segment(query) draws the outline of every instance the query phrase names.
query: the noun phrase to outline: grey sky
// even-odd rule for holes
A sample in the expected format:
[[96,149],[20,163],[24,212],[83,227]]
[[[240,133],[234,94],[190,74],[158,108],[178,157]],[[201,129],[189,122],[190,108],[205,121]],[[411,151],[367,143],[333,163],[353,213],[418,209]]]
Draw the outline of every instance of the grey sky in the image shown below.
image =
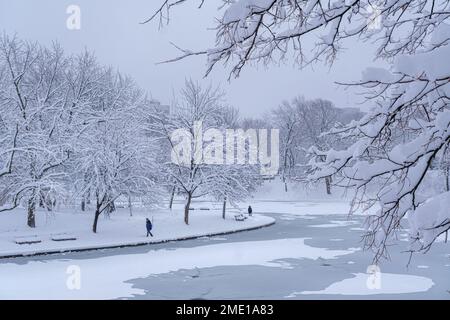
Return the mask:
[[[202,10],[195,9],[199,1],[192,0],[192,4],[181,6],[172,11],[170,24],[159,31],[156,23],[142,25],[138,23],[149,17],[161,0],[38,0],[0,0],[0,30],[9,34],[17,33],[20,38],[37,41],[49,45],[53,39],[59,41],[68,53],[77,53],[86,48],[95,52],[101,63],[113,66],[130,75],[155,98],[166,104],[170,103],[173,92],[183,86],[185,77],[201,80],[205,70],[205,57],[196,57],[170,64],[156,65],[156,62],[176,56],[178,51],[169,44],[170,40],[182,47],[193,49],[203,49],[213,44],[214,32],[206,29],[213,26],[215,11],[220,1],[209,1]],[[303,95],[308,98],[320,97],[330,99],[339,107],[356,105],[362,99],[338,86],[333,81],[344,81],[357,80],[365,67],[373,65],[373,46],[350,43],[349,48],[338,60],[331,69],[319,64],[305,70],[301,70],[289,63],[280,66],[272,65],[268,67],[252,67],[245,69],[239,78],[228,82],[228,72],[220,65],[207,79],[202,81],[216,85],[221,84],[226,93],[229,104],[239,108],[244,115],[258,115],[276,106],[283,100],[290,99],[297,95]],[[67,30],[66,25],[66,9],[71,3],[81,7],[81,30]]]

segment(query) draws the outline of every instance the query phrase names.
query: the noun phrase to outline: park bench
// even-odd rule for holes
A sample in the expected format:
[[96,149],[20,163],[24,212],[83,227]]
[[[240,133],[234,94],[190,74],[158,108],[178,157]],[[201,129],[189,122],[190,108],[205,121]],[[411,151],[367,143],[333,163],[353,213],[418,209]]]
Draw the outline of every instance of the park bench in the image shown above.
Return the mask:
[[15,238],[14,242],[17,244],[21,245],[28,244],[33,244],[40,243],[43,241],[36,235],[32,235],[34,236],[23,236]]
[[234,216],[236,221],[243,221],[248,218],[246,217],[242,214],[238,214]]
[[54,241],[73,241],[78,239],[74,236],[74,235],[66,233],[61,233],[57,234],[52,234],[51,236],[51,240]]

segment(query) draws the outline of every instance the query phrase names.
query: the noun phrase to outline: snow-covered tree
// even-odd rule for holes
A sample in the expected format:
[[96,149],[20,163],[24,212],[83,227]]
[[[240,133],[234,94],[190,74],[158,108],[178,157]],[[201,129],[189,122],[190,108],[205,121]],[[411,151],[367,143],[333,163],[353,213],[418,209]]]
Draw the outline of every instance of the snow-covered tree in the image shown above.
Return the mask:
[[102,212],[111,212],[114,208],[114,201],[119,197],[140,194],[145,195],[151,191],[154,191],[155,181],[152,168],[153,160],[151,148],[152,143],[144,134],[144,124],[143,117],[146,111],[147,103],[144,95],[135,85],[132,80],[110,69],[101,70],[101,81],[90,104],[78,116],[81,121],[80,131],[76,146],[77,157],[75,161],[75,185],[79,194],[86,198],[93,199],[95,206],[94,221],[92,229],[95,234],[97,230],[98,218]]
[[[226,163],[226,166],[220,165],[213,168],[214,171],[219,174],[217,180],[211,187],[211,193],[216,201],[222,201],[222,218],[225,219],[227,203],[229,202],[233,207],[237,207],[239,202],[249,198],[251,195],[262,182],[259,166],[246,163],[239,163],[237,154],[231,147],[227,146],[225,152],[232,152],[234,160],[232,163]],[[235,130],[234,133],[237,133],[241,125],[241,121],[239,115],[239,111],[232,107],[224,107],[221,111],[221,123],[217,124],[226,129],[221,131],[226,136],[228,130]],[[237,138],[231,143],[236,151],[239,147],[239,142]],[[246,121],[247,129],[257,129],[254,127],[249,127],[250,123]],[[259,122],[259,128],[267,128],[267,126],[262,126]],[[249,150],[248,142],[247,140],[246,150]],[[230,157],[228,154],[224,157]]]
[[150,104],[143,93],[132,80],[111,69],[100,66],[92,54],[86,52],[78,56],[66,56],[56,43],[50,48],[5,36],[0,38],[0,145],[2,149],[0,155],[0,211],[12,210],[21,205],[27,209],[27,225],[35,228],[35,213],[38,206],[51,210],[56,203],[81,198],[82,210],[86,209],[86,204],[92,200],[96,203],[93,230],[97,232],[97,220],[102,211],[113,209],[115,199],[120,196],[141,196],[150,201],[158,194],[155,185],[156,174],[154,156],[156,148],[151,137],[146,136],[143,120],[150,109]]
[[278,107],[271,112],[270,117],[274,126],[280,130],[280,154],[281,158],[280,162],[281,178],[284,184],[286,193],[288,190],[288,179],[290,178],[292,171],[295,167],[297,150],[299,146],[298,142],[299,134],[299,125],[300,120],[297,116],[294,107],[289,102],[285,101]]
[[[345,108],[335,108],[332,102],[322,99],[307,100],[302,97],[296,97],[291,102],[285,101],[277,108],[273,109],[269,116],[272,125],[280,129],[280,135],[281,177],[287,192],[287,186],[288,180],[299,181],[307,181],[308,164],[310,157],[315,157],[319,161],[325,161],[324,157],[312,151],[317,150],[326,150],[333,146],[343,145],[340,140],[332,136],[322,135],[326,132],[335,127],[340,126],[351,119],[357,119],[361,113]],[[331,194],[331,177],[324,178],[327,194]],[[313,147],[311,151],[307,150]]]
[[41,46],[5,36],[0,39],[0,63],[1,69],[0,98],[2,133],[2,143],[9,143],[9,147],[5,149],[5,167],[2,178],[4,180],[2,193],[3,197],[2,202],[8,204],[0,210],[10,210],[15,208],[23,202],[27,209],[27,225],[35,228],[35,208],[40,204],[49,208],[54,204],[57,197],[64,193],[63,180],[65,173],[61,168],[65,161],[69,159],[71,151],[72,132],[69,127],[71,106],[68,102],[68,92],[66,84],[66,74],[68,62],[60,47],[56,44],[50,49]]
[[[450,65],[447,60],[450,53],[449,1],[421,0],[382,0],[375,2],[364,0],[336,0],[332,1],[318,0],[242,0],[230,1],[224,0],[216,26],[216,41],[212,48],[199,51],[182,50],[181,56],[170,60],[174,61],[194,55],[207,55],[207,74],[219,61],[231,63],[231,76],[237,76],[249,62],[269,63],[293,55],[301,66],[318,61],[333,62],[346,40],[352,38],[375,42],[377,46],[376,58],[385,59],[392,66],[390,70],[368,69],[359,82],[353,83],[366,90],[368,99],[372,99],[375,106],[370,113],[339,132],[357,141],[346,150],[323,152],[324,162],[316,162],[317,170],[314,177],[319,179],[335,174],[357,189],[354,204],[361,204],[366,207],[377,204],[380,208],[378,213],[368,218],[367,246],[375,250],[375,261],[387,254],[386,249],[393,239],[405,216],[409,217],[411,238],[413,243],[411,250],[428,250],[438,236],[450,228],[449,191],[438,190],[432,195],[423,196],[423,184],[428,178],[432,180],[431,167],[434,159],[441,158],[450,141],[450,112],[449,107],[450,77]],[[163,1],[161,6],[149,20],[156,17],[165,18],[166,11],[187,1]],[[314,34],[318,41],[310,48],[304,40]]]
[[[234,164],[226,164],[223,155],[225,142],[223,138],[228,125],[232,127],[236,120],[235,110],[224,106],[222,92],[217,88],[210,87],[203,88],[197,83],[188,79],[177,100],[173,105],[169,117],[159,113],[154,114],[149,130],[157,133],[170,147],[171,152],[167,156],[164,164],[165,181],[170,187],[175,189],[187,199],[184,209],[184,222],[189,225],[189,212],[192,199],[209,196],[225,202],[229,201],[233,203],[248,196],[252,188],[250,181],[256,177],[247,165]],[[218,161],[205,161],[207,157],[216,159]],[[213,132],[216,134],[208,137],[208,132]],[[182,151],[179,146],[185,147]],[[173,134],[177,132],[181,134]]]
[[338,183],[355,187],[354,208],[361,206],[366,209],[375,205],[379,206],[378,213],[368,216],[365,240],[366,246],[375,250],[376,259],[387,256],[387,248],[395,239],[396,231],[402,227],[403,218],[407,216],[410,223],[411,251],[428,250],[438,236],[447,232],[450,227],[448,208],[450,201],[450,192],[443,190],[431,190],[425,187],[427,181],[436,179],[432,169],[433,160],[445,158],[445,151],[450,141],[450,113],[447,95],[449,79],[441,81],[439,75],[433,74],[429,66],[440,59],[436,57],[427,57],[441,54],[439,48],[426,53],[417,53],[413,56],[398,56],[391,72],[380,70],[369,70],[360,85],[370,90],[370,97],[376,99],[378,106],[360,120],[340,130],[334,130],[329,134],[337,134],[344,139],[351,138],[355,141],[350,147],[344,150],[331,150],[322,154],[326,161],[322,163],[315,163],[317,170],[313,177],[322,177],[332,175],[339,176]]
[[[334,127],[339,125],[338,118],[339,110],[333,106],[332,102],[321,99],[301,102],[299,99],[295,100],[297,114],[302,123],[300,135],[306,141],[302,143],[306,147],[312,146],[314,150],[325,150],[338,144],[338,139],[333,139],[328,136],[324,136],[323,133]],[[324,178],[327,194],[331,194],[331,176],[325,176]],[[315,160],[320,162],[326,160],[320,155],[314,154]]]
[[[86,116],[86,112],[92,112],[92,108],[96,96],[101,95],[105,74],[101,67],[98,63],[94,55],[88,52],[85,52],[71,59],[71,65],[67,76],[72,105],[71,116],[71,124],[77,134],[77,139],[74,144],[79,140],[89,121]],[[77,149],[77,156],[72,156],[65,166],[66,170],[73,176],[76,171],[76,167],[79,160]],[[90,204],[89,190],[86,190],[86,193],[79,195],[81,198],[81,210],[85,212],[87,204]],[[71,179],[69,179],[66,188],[71,191],[73,196],[79,194],[74,190],[74,186]],[[80,179],[75,174],[75,180]]]

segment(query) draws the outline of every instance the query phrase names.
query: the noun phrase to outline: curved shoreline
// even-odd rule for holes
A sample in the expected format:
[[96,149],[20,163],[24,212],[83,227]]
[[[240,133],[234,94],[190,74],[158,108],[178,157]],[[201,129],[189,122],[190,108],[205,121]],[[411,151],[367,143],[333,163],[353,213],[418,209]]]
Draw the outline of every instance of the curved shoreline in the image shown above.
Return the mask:
[[[277,221],[273,218],[270,218],[272,221],[259,224],[259,225],[229,230],[193,235],[170,238],[155,240],[137,242],[121,243],[108,245],[94,246],[81,246],[78,248],[56,249],[42,250],[38,250],[27,252],[4,254],[0,254],[0,260],[5,259],[9,259],[25,257],[43,256],[48,255],[53,255],[65,253],[82,252],[100,250],[144,246],[149,245],[160,244],[170,242],[192,240],[204,237],[208,237],[224,235],[260,229],[274,225]],[[270,217],[264,216],[266,218]]]

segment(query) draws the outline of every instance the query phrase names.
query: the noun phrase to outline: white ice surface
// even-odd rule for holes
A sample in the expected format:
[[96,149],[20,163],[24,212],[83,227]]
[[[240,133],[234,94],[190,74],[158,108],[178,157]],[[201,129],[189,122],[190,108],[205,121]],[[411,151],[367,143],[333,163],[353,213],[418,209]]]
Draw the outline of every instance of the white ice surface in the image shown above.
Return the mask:
[[428,278],[420,276],[400,274],[382,273],[379,278],[380,282],[375,285],[371,282],[371,275],[363,273],[355,273],[354,277],[333,283],[323,290],[315,291],[310,291],[294,292],[286,297],[294,297],[300,295],[366,295],[389,294],[401,294],[428,291],[434,284],[432,280]]
[[[108,299],[128,297],[135,295],[144,294],[144,290],[132,287],[131,283],[125,282],[128,280],[166,273],[184,269],[190,269],[223,266],[259,265],[270,267],[289,267],[289,265],[275,260],[288,258],[301,259],[331,259],[354,252],[358,249],[334,250],[313,247],[305,244],[303,238],[273,240],[215,244],[188,248],[152,250],[141,254],[119,255],[88,259],[37,261],[32,261],[22,265],[13,263],[0,264],[0,299]],[[69,290],[65,283],[72,278],[66,272],[71,265],[76,265],[81,273],[81,290]]]
[[330,220],[329,223],[324,224],[310,225],[309,227],[321,228],[325,228],[342,227],[356,224],[360,223],[358,221],[348,220],[341,221],[337,220]]

